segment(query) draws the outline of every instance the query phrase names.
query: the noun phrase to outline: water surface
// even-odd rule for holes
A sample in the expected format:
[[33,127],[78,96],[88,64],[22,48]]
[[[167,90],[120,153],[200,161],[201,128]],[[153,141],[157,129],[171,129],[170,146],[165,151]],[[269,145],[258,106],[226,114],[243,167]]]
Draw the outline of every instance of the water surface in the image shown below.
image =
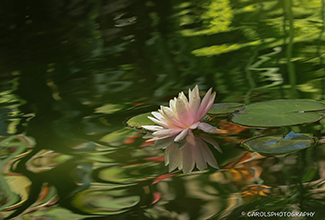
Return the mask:
[[[227,0],[157,1],[101,0],[67,2],[53,0],[40,3],[31,1],[9,1],[1,4],[0,64],[0,163],[2,171],[0,177],[0,218],[23,219],[72,219],[252,219],[252,211],[281,213],[288,212],[298,212],[315,213],[313,219],[321,219],[324,214],[324,120],[308,124],[264,129],[239,126],[230,122],[230,116],[212,118],[214,124],[229,131],[229,135],[213,135],[223,152],[212,151],[220,166],[220,170],[210,167],[202,172],[197,170],[185,175],[180,171],[169,172],[164,163],[164,151],[153,148],[152,143],[145,142],[143,131],[127,127],[126,121],[136,115],[156,110],[180,92],[199,84],[202,95],[211,87],[217,94],[216,103],[233,102],[246,104],[277,99],[304,99],[323,100],[325,92],[324,81],[324,0]],[[310,134],[318,140],[315,146],[297,152],[275,156],[265,156],[247,151],[239,145],[245,139],[260,135],[286,134],[291,131]],[[284,217],[277,214],[273,219]],[[305,216],[298,219],[307,219],[312,217]]]

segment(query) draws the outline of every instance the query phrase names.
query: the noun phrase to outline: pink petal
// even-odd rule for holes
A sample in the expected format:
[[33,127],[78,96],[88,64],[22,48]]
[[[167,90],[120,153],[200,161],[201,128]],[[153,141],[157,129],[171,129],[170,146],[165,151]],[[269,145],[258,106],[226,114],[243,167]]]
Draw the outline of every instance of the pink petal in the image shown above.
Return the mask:
[[221,133],[217,131],[220,129],[215,128],[217,127],[211,126],[211,125],[204,122],[200,122],[198,126],[199,129],[205,131],[203,132],[212,133]]
[[189,128],[192,130],[197,128],[200,123],[201,122],[197,122],[197,123],[192,124]]
[[188,125],[191,123],[187,120],[189,119],[188,116],[188,111],[186,105],[182,99],[178,98],[176,102],[176,108],[178,117],[180,121],[180,125],[181,123],[183,127],[189,126]]
[[189,129],[185,129],[179,133],[175,138],[174,140],[175,142],[179,142],[183,140],[186,136],[188,132]]
[[214,102],[216,94],[215,91],[211,96],[212,89],[211,87],[204,97],[199,108],[198,112],[198,116],[197,120],[201,120],[207,113],[210,109],[212,105]]
[[[200,99],[198,86],[196,85],[194,89],[192,90],[193,91],[189,90],[189,103],[190,119],[192,123],[196,121],[197,121],[197,117],[198,111],[200,104]],[[198,120],[200,120],[199,118]]]

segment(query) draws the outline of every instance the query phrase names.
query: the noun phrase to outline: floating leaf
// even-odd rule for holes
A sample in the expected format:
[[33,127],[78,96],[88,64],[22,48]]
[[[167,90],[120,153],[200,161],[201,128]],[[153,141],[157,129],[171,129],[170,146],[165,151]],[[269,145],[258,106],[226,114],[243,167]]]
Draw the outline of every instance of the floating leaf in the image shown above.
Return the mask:
[[1,205],[0,210],[0,217],[3,211],[4,210],[9,207],[20,202],[21,200],[21,199],[20,195],[15,193],[10,186],[7,181],[10,180],[12,180],[12,178],[5,178],[3,174],[0,174],[0,201]]
[[73,158],[72,156],[59,153],[52,150],[47,150],[43,149],[37,153],[33,156],[26,162],[26,166],[29,171],[36,173],[42,172],[50,170],[67,161]]
[[140,202],[140,198],[138,195],[130,193],[129,188],[134,184],[129,185],[117,184],[119,185],[111,184],[107,184],[103,185],[99,184],[94,184],[90,188],[77,193],[72,200],[72,205],[82,211],[93,214],[114,215],[126,212],[131,208],[135,206]]
[[69,219],[73,220],[74,219],[82,219],[88,217],[93,217],[93,215],[85,215],[73,213],[73,212],[67,209],[62,208],[58,206],[52,206],[52,207],[48,209],[42,208],[44,209],[37,210],[37,212],[32,212],[31,214],[27,214],[23,215],[26,216],[30,215],[30,219],[44,219],[44,216],[46,216],[46,219],[66,220]]
[[106,104],[102,106],[95,109],[96,111],[94,112],[99,113],[111,114],[118,111],[122,109],[122,105],[114,104]]
[[119,130],[114,131],[106,135],[100,139],[100,141],[105,142],[111,145],[112,146],[119,146],[126,142],[128,138],[132,137],[137,135],[137,132],[133,129],[131,129],[126,127]]
[[127,123],[130,127],[141,128],[142,125],[155,125],[155,123],[151,121],[148,117],[148,116],[152,116],[152,114],[150,113],[143,113],[145,114],[141,114],[133,117],[127,121]]
[[4,164],[14,158],[20,154],[24,152],[27,147],[27,146],[35,144],[33,142],[33,141],[26,136],[22,135],[13,135],[15,136],[4,137],[6,138],[0,140],[0,165]]
[[240,110],[244,108],[244,104],[238,103],[217,103],[219,104],[214,104],[211,108],[208,113],[211,114],[227,114],[232,113],[238,110]]
[[74,198],[73,204],[82,210],[94,214],[117,214],[125,212],[130,208],[138,204],[140,200],[139,196],[135,195],[124,195],[126,190],[122,189],[117,189],[113,190],[85,190],[77,194],[76,200]]
[[320,120],[325,114],[317,111],[325,110],[325,105],[313,100],[275,100],[269,101],[256,103],[248,105],[241,111],[235,114],[232,120],[235,123],[247,126],[266,127],[274,127],[294,125],[313,122]]
[[149,162],[146,163],[130,165],[122,167],[102,167],[98,174],[98,178],[104,181],[111,181],[117,183],[132,183],[137,181],[141,181],[156,177],[160,173],[166,172],[166,168],[162,166],[157,166],[157,163]]
[[289,134],[284,137],[282,135],[266,136],[252,138],[242,143],[242,147],[243,145],[247,150],[260,153],[263,154],[282,154],[291,152],[296,151],[307,148],[313,145],[314,143],[314,139],[306,135],[294,133],[292,130]]

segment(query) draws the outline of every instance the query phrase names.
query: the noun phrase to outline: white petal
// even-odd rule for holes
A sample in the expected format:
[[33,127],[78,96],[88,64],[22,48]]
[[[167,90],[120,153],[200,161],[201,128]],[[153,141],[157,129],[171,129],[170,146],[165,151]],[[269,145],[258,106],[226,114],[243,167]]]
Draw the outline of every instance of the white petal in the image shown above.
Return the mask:
[[175,98],[170,100],[169,103],[170,107],[172,111],[176,112],[176,102],[177,98],[175,96]]
[[149,119],[155,123],[164,127],[168,127],[168,124],[166,122],[162,121],[159,120],[150,116],[148,116]]
[[193,154],[195,157],[196,167],[200,170],[202,171],[207,168],[207,165],[201,150],[201,146],[200,146],[199,142],[194,146],[192,146]]
[[200,122],[198,126],[199,129],[204,131],[208,133],[220,133],[219,129],[218,129],[215,127],[209,124],[202,122]]
[[169,172],[173,171],[177,166],[178,168],[179,164],[182,160],[179,158],[182,157],[181,150],[179,150],[177,146],[174,144],[170,145],[169,148],[170,148],[168,153],[169,155],[168,154],[169,160]]
[[194,167],[195,163],[193,156],[192,148],[189,146],[187,146],[183,148],[183,172],[186,174],[192,171]]
[[210,109],[214,102],[216,94],[215,91],[211,96],[212,89],[211,87],[204,97],[199,108],[198,112],[198,116],[197,120],[201,120],[207,113]]
[[153,137],[152,132],[148,132],[142,137],[145,139],[152,138]]
[[161,149],[165,148],[174,143],[173,139],[175,138],[171,137],[170,138],[160,139],[162,140],[157,140],[154,145],[154,148],[157,149]]
[[182,125],[179,120],[177,114],[177,112],[173,112],[170,108],[163,106],[161,106],[161,110],[162,114],[165,118],[166,119],[168,124],[170,125],[168,126],[175,126],[182,127]]
[[202,100],[200,107],[200,109],[205,109],[209,102],[211,97],[212,89],[211,87],[206,93]]
[[191,92],[189,89],[189,103],[190,115],[192,122],[192,123],[201,119],[197,119],[197,116],[200,104],[200,99],[198,86],[196,85],[194,89]]
[[183,127],[186,126],[188,126],[191,122],[189,121],[188,112],[186,105],[182,99],[178,98],[176,102],[176,107],[177,113],[179,120]]
[[213,139],[210,137],[203,135],[199,136],[206,142],[209,143],[214,146],[215,150],[216,148],[221,154],[222,152],[221,148],[220,148],[218,143]]
[[151,112],[151,114],[155,117],[160,120],[165,118],[158,112]]
[[177,112],[172,111],[172,109],[168,107],[164,106],[161,106],[161,110],[162,116],[165,116],[163,117],[167,120],[171,118],[174,118],[172,119],[176,118],[177,120]]
[[183,169],[183,150],[180,150],[179,160],[178,165],[178,169],[181,170]]
[[156,131],[152,134],[155,136],[162,137],[169,137],[177,134],[182,130],[180,129],[163,129],[161,130]]
[[188,132],[189,129],[185,129],[179,133],[175,138],[174,140],[175,142],[179,142],[183,140],[186,136]]
[[167,166],[168,165],[170,160],[169,159],[171,147],[171,145],[169,146],[165,149],[165,155],[164,153],[165,161],[165,166]]
[[147,140],[146,142],[155,141],[161,140],[172,137],[170,136],[153,136],[152,138]]
[[143,125],[142,128],[147,129],[145,130],[156,131],[161,130],[164,128],[160,126]]
[[186,141],[189,145],[194,146],[196,145],[196,143],[194,135],[192,131],[190,130],[188,130],[188,135],[186,137]]
[[216,95],[216,92],[213,92],[211,96],[209,101],[205,110],[205,114],[203,115],[206,115],[214,103]]
[[[181,149],[182,149],[188,144],[186,140],[183,140],[183,141],[176,143],[178,144],[178,148]],[[174,141],[174,143],[175,143],[175,142]]]
[[180,94],[179,92],[179,97],[177,98],[180,98],[184,103],[187,109],[189,106],[188,99],[187,98],[183,92],[181,92]]
[[211,166],[217,169],[219,169],[217,162],[213,154],[206,143],[204,141],[200,140],[199,143],[200,141],[201,150],[204,158],[207,163]]
[[189,92],[189,98],[190,100],[194,98],[200,98],[199,93],[199,89],[197,84],[193,89],[192,92],[190,89]]

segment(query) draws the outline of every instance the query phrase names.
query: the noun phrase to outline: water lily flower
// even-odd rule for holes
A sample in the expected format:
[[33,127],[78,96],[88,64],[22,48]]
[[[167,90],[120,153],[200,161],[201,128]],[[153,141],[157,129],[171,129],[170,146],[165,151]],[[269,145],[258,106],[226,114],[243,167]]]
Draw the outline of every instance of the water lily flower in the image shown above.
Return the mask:
[[[160,126],[147,125],[143,125],[142,128],[153,131],[152,135],[154,136],[148,141],[155,141],[164,139],[169,138],[174,136],[174,142],[180,142],[186,139],[193,139],[192,130],[197,128],[205,132],[210,133],[222,133],[223,131],[212,126],[206,123],[201,121],[208,112],[214,102],[216,93],[212,93],[212,88],[210,88],[201,101],[199,94],[199,89],[197,84],[193,90],[189,90],[189,99],[185,96],[183,92],[180,92],[177,98],[171,99],[169,103],[169,107],[161,106],[158,112],[152,112],[153,117],[147,117]],[[195,141],[193,140],[185,140],[188,142]]]

